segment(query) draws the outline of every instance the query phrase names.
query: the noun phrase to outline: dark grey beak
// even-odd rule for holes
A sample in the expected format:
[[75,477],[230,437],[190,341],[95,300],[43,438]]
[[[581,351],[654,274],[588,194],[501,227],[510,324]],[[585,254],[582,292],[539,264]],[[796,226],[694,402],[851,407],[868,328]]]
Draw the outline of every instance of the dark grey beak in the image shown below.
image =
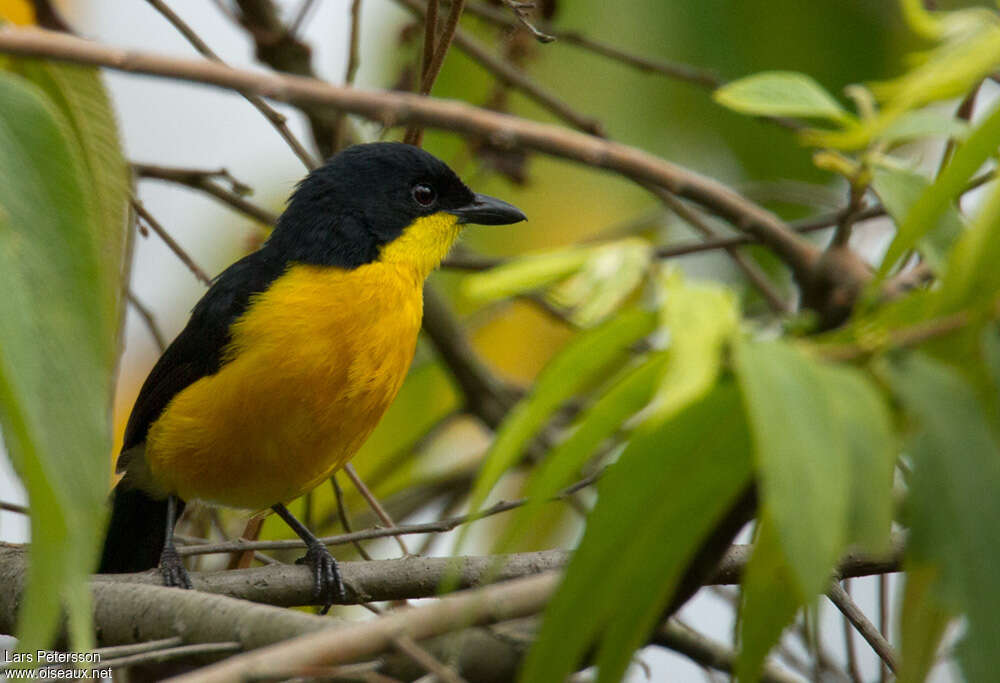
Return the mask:
[[471,223],[483,225],[501,225],[510,224],[526,220],[526,216],[516,207],[499,199],[485,195],[476,193],[472,204],[456,209],[451,209],[446,212],[457,216],[460,224]]

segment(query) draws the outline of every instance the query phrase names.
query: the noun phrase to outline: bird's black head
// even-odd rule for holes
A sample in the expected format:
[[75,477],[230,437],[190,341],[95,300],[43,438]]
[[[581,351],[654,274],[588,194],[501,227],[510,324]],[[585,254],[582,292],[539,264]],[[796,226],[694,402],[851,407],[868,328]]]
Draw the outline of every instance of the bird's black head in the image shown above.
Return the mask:
[[463,223],[506,224],[526,219],[520,211],[506,202],[472,192],[446,164],[419,148],[401,143],[372,143],[352,146],[339,153],[300,182],[268,243],[269,248],[278,250],[282,257],[290,261],[353,268],[378,260],[408,261],[428,272],[446,255]]

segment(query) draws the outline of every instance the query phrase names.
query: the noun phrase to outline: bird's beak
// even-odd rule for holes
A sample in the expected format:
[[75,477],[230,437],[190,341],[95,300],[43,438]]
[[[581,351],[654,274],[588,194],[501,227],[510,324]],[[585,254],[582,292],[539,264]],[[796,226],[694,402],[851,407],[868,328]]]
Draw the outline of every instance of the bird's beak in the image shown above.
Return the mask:
[[472,202],[465,206],[455,209],[451,209],[446,212],[456,215],[460,224],[469,223],[484,225],[499,225],[510,224],[526,220],[524,213],[516,207],[509,203],[493,197],[476,193]]

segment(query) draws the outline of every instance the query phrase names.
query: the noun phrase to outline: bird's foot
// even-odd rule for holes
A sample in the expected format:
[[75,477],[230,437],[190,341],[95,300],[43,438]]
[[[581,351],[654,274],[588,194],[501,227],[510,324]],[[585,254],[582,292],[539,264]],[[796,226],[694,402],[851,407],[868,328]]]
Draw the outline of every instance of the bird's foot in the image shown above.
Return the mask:
[[172,545],[166,545],[162,551],[159,566],[160,572],[163,578],[164,586],[191,589],[192,585],[189,575],[183,564],[180,556]]
[[307,545],[307,552],[305,556],[296,561],[296,564],[308,564],[313,572],[314,585],[312,599],[324,605],[319,614],[326,614],[334,602],[346,602],[346,592],[337,563],[326,547],[319,543],[312,543]]

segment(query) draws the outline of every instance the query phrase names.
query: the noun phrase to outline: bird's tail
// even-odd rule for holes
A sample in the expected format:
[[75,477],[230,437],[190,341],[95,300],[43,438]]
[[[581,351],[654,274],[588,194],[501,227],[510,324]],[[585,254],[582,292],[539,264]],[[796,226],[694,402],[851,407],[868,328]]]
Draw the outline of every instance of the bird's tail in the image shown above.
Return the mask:
[[[144,571],[158,566],[164,540],[167,515],[167,501],[156,499],[139,489],[125,487],[120,483],[112,493],[112,513],[106,536],[99,568],[99,573],[126,573]],[[179,499],[176,514],[178,518],[184,508],[184,502]]]

